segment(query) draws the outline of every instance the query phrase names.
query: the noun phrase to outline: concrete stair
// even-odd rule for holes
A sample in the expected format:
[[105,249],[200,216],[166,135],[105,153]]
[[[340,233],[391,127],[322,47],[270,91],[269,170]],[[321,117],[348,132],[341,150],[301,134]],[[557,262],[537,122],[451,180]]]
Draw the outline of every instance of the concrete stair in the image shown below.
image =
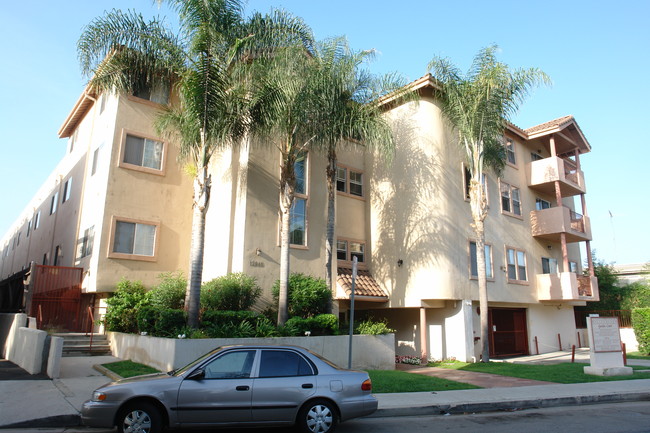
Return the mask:
[[80,356],[107,355],[111,355],[110,344],[105,334],[92,334],[92,346],[91,343],[91,335],[83,333],[61,333],[53,335],[55,336],[64,338],[63,349],[63,357]]

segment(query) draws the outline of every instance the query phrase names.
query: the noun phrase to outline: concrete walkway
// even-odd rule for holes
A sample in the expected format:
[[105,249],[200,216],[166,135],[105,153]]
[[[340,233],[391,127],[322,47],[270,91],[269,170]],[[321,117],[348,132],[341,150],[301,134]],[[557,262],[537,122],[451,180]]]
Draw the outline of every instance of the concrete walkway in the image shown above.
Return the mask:
[[[484,388],[470,390],[385,394],[375,394],[379,401],[379,410],[372,416],[377,417],[476,412],[587,404],[593,403],[650,400],[650,380],[630,380],[566,385],[512,378],[484,373],[478,373],[432,368],[423,368],[416,372],[474,384]],[[80,422],[79,411],[83,402],[90,398],[93,390],[111,380],[92,367],[97,364],[101,364],[120,360],[112,356],[62,357],[60,379],[51,380],[22,374],[17,369],[10,374],[2,374],[2,366],[12,368],[0,361],[0,428],[17,428],[34,429],[38,428],[76,426]],[[567,352],[560,352],[533,359],[518,358],[507,362],[565,362],[572,355]],[[629,360],[629,364],[650,365],[649,361]],[[585,362],[584,355],[589,353],[583,351],[581,361]]]

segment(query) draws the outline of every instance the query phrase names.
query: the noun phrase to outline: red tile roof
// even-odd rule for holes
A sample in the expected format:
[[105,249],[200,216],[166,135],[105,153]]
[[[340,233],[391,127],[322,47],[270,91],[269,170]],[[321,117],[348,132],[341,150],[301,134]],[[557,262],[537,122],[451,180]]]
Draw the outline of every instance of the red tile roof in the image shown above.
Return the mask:
[[573,116],[569,115],[568,116],[564,116],[532,127],[525,130],[528,135],[549,129],[553,129],[562,127],[570,122],[575,121]]
[[[358,270],[355,285],[355,296],[365,296],[381,298],[389,298],[386,293],[373,278],[369,271],[365,270]],[[351,293],[352,283],[352,270],[348,268],[343,268],[339,267],[337,270],[337,281],[341,288],[349,295]]]

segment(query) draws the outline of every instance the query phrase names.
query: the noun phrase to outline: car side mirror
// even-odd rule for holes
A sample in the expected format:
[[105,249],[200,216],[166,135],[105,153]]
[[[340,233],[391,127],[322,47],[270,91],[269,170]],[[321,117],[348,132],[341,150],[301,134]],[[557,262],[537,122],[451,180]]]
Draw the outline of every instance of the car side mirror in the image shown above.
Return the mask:
[[187,379],[190,380],[201,380],[205,378],[205,372],[203,369],[199,368],[200,369],[195,370],[191,373],[188,375]]

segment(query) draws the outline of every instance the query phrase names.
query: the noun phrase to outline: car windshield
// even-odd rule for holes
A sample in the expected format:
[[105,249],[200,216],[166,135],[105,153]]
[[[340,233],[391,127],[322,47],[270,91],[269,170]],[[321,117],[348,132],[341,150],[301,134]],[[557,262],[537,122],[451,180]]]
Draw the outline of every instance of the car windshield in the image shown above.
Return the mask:
[[168,372],[169,375],[175,376],[179,376],[183,374],[194,367],[199,364],[207,358],[211,356],[222,349],[222,347],[217,347],[217,348],[205,354],[184,367]]

